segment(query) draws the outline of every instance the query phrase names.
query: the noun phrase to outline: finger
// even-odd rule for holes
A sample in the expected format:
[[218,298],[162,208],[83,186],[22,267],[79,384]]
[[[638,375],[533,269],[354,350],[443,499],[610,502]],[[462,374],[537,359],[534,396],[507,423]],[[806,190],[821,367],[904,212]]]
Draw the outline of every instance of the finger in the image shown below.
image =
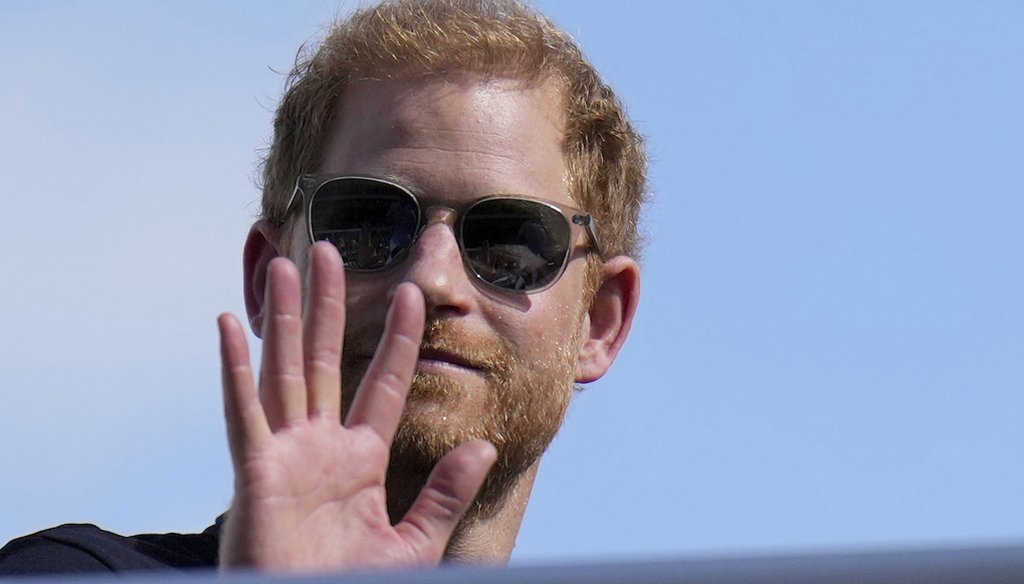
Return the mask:
[[345,292],[344,267],[336,248],[328,243],[318,242],[310,249],[310,283],[307,293],[307,307],[304,313],[304,369],[308,395],[308,412],[310,416],[326,415],[339,420],[341,408],[341,387],[340,368],[345,322]]
[[229,447],[234,461],[240,461],[247,447],[259,447],[262,441],[270,437],[270,430],[257,393],[255,380],[250,363],[250,357],[244,331],[237,318],[229,314],[222,314],[218,319],[222,368],[222,380],[224,396],[224,405]]
[[387,316],[385,328],[376,352],[358,389],[346,421],[346,426],[369,425],[387,445],[391,443],[402,413],[417,360],[424,327],[424,299],[418,287],[408,282],[398,286]]
[[433,560],[441,556],[457,524],[472,503],[497,457],[497,451],[493,445],[483,440],[475,440],[459,446],[444,456],[434,469],[420,494],[396,529],[419,554],[422,560]]
[[276,258],[268,264],[265,297],[267,311],[263,331],[263,354],[260,381],[260,395],[271,429],[275,431],[282,427],[306,418],[307,414],[305,381],[303,372],[301,306],[301,288],[297,269],[292,262],[284,258]]

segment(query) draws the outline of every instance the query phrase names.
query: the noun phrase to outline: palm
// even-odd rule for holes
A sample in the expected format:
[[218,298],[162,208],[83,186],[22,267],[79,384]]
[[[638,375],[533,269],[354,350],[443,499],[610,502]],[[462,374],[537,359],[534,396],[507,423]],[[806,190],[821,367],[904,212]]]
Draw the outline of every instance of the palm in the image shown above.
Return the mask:
[[416,359],[423,325],[423,300],[414,288],[402,287],[396,294],[379,351],[363,379],[344,424],[340,423],[341,399],[339,368],[344,321],[343,274],[338,255],[331,246],[317,245],[312,254],[313,274],[305,325],[299,320],[300,296],[297,273],[288,262],[275,260],[268,269],[267,315],[264,327],[264,354],[260,386],[257,392],[242,329],[234,318],[220,318],[228,435],[235,469],[235,494],[222,535],[220,565],[289,569],[321,569],[437,563],[458,520],[474,496],[494,457],[493,447],[477,441],[457,447],[440,462],[415,503],[401,522],[391,526],[386,502],[385,481],[390,445],[402,411]]
[[276,540],[260,553],[268,558],[275,558],[301,557],[311,560],[332,555],[331,542],[350,542],[360,544],[370,549],[340,548],[337,560],[347,565],[359,565],[370,550],[389,550],[398,556],[389,560],[416,560],[402,557],[406,550],[390,524],[387,513],[383,471],[387,463],[387,448],[373,432],[346,429],[335,420],[320,418],[278,432],[273,443],[242,462],[239,480],[246,484],[247,504],[256,511],[248,528],[257,532],[304,534],[300,549],[288,549]]

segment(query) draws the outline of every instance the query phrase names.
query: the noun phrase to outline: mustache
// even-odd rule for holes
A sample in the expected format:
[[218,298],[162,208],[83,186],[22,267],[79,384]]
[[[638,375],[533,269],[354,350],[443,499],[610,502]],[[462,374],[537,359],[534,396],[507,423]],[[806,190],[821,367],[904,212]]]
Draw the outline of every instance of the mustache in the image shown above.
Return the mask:
[[[441,354],[490,374],[504,375],[511,371],[514,365],[513,352],[507,342],[496,335],[488,335],[473,331],[456,320],[449,318],[429,319],[425,324],[423,336],[420,346],[420,353]],[[346,331],[342,358],[343,364],[352,360],[370,358],[375,354],[383,331],[383,326],[379,325],[355,330]]]

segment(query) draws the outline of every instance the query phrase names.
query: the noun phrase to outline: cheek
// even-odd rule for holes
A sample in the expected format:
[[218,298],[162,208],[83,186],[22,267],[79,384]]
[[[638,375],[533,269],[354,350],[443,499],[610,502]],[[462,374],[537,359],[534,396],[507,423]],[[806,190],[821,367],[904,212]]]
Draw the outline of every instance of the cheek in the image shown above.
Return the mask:
[[371,325],[382,326],[385,317],[390,304],[392,285],[389,279],[377,274],[372,278],[359,274],[353,274],[346,272],[346,311],[347,329],[360,329]]
[[579,310],[576,304],[559,302],[541,307],[535,307],[530,312],[501,320],[498,333],[510,342],[517,360],[524,364],[536,364],[549,362],[553,359],[560,361],[570,358],[574,359],[578,352],[580,323]]
[[346,272],[346,304],[349,312],[365,309],[375,303],[371,299],[378,301],[381,299],[381,291],[379,286],[369,285],[365,283],[356,281],[350,273]]

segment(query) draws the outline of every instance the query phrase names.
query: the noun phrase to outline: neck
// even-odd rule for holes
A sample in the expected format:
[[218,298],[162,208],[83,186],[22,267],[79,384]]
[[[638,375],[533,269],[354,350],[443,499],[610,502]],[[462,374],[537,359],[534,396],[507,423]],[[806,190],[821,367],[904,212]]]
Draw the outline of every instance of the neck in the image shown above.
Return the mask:
[[458,563],[479,563],[502,564],[507,563],[514,548],[532,490],[539,464],[538,460],[520,476],[497,510],[484,516],[477,514],[468,514],[459,525],[449,542],[445,555],[446,561]]

